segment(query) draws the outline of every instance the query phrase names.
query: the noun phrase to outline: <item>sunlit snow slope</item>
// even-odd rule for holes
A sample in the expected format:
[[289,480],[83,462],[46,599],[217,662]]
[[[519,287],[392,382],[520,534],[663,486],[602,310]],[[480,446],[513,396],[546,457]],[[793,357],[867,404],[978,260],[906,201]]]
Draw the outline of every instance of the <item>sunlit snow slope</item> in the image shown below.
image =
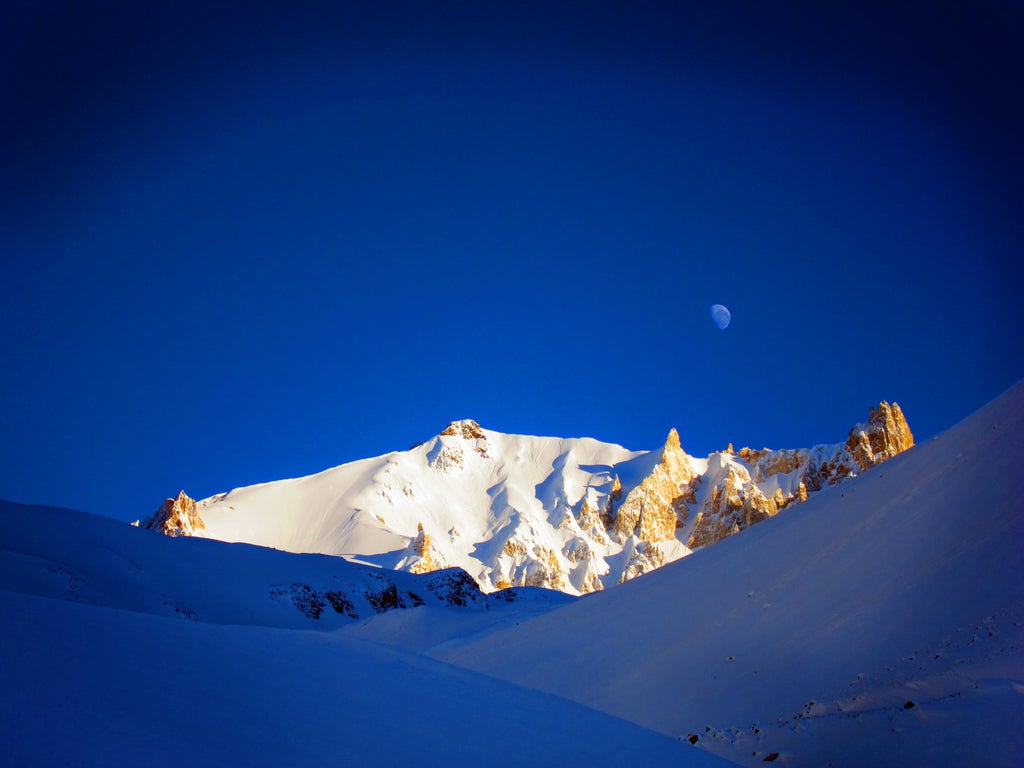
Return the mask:
[[779,764],[815,766],[943,766],[1024,764],[1024,503],[1019,467],[1024,451],[1024,384],[1020,384],[943,435],[757,526],[645,576],[493,635],[436,649],[439,658],[536,689],[553,692],[676,737],[689,737],[697,746],[753,766],[770,757]]
[[296,552],[322,552],[391,568],[424,571],[446,566],[461,566],[487,590],[516,585],[559,587],[572,594],[583,591],[589,562],[576,570],[564,554],[565,545],[579,533],[570,510],[587,495],[609,495],[614,481],[613,466],[640,455],[618,446],[589,439],[566,439],[511,435],[480,429],[474,422],[455,422],[445,433],[409,450],[339,466],[316,475],[243,488],[199,502],[196,508],[206,526],[198,535],[230,541],[244,541]]
[[726,450],[698,460],[684,452],[674,429],[661,449],[642,453],[590,439],[566,439],[505,434],[483,429],[474,421],[453,422],[437,436],[409,450],[339,466],[316,475],[243,488],[195,503],[182,492],[141,525],[173,535],[188,535],[251,543],[296,552],[318,552],[416,573],[457,565],[471,575],[484,590],[536,585],[577,595],[613,586],[722,539],[908,448],[914,440],[897,405],[882,404],[872,412],[868,423],[854,427],[845,443],[794,450]]

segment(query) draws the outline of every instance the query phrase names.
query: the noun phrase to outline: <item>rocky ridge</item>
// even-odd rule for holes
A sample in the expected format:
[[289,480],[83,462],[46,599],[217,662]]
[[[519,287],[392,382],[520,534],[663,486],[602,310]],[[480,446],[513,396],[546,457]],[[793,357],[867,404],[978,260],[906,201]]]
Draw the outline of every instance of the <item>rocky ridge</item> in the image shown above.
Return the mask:
[[[241,489],[196,503],[182,492],[140,525],[171,535],[194,535],[243,541],[290,550],[335,554],[389,568],[421,573],[457,566],[466,570],[485,592],[530,585],[580,595],[626,581],[736,533],[900,453],[913,445],[913,436],[899,405],[883,402],[871,410],[867,421],[853,427],[844,442],[804,449],[731,448],[698,460],[686,453],[674,428],[659,451],[640,453],[586,439],[566,440],[510,435],[485,430],[473,420],[454,421],[435,437],[406,451],[342,466],[311,477]],[[331,478],[324,493],[322,478]]]
[[176,498],[168,498],[151,516],[140,522],[136,521],[135,525],[152,530],[158,530],[168,536],[195,536],[205,529],[205,524],[197,509],[196,501],[181,490]]
[[805,501],[811,494],[841,482],[912,447],[913,437],[899,404],[883,402],[869,412],[869,421],[853,426],[844,444],[820,445],[810,449],[780,450],[742,448],[737,454],[729,450],[709,457],[709,470],[703,477],[718,479],[702,492],[692,527],[687,530],[686,545],[692,549],[706,546],[776,514],[790,504]]

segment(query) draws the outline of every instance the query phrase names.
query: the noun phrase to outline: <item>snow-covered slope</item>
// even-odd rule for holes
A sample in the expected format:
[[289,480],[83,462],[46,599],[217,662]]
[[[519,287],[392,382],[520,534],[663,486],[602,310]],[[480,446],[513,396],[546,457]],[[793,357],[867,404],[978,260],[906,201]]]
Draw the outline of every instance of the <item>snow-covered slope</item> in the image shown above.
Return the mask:
[[433,651],[439,658],[504,679],[565,696],[751,766],[770,758],[787,765],[907,766],[1020,765],[1024,760],[1024,508],[1019,466],[1024,450],[1024,382],[944,434],[771,520],[636,580],[485,637],[443,645]]
[[423,606],[486,614],[491,622],[509,614],[515,616],[528,604],[530,611],[558,606],[571,598],[547,590],[525,589],[484,595],[464,572],[452,569],[424,574],[410,574],[351,563],[336,557],[294,554],[253,546],[190,538],[170,539],[104,518],[64,509],[22,505],[0,501],[0,586],[5,589],[50,598],[217,624],[232,624],[301,629],[334,629],[387,611]]
[[508,765],[512,754],[525,747],[537,763],[553,765],[600,764],[628,765],[641,753],[646,766],[716,766],[725,762],[692,750],[686,744],[553,696],[523,689],[423,657],[329,633],[192,622],[0,590],[5,627],[0,642],[5,661],[0,667],[0,748],[5,766],[283,766]]
[[466,570],[486,592],[511,586],[540,586],[577,595],[613,586],[719,540],[913,445],[913,438],[898,407],[882,403],[865,424],[855,426],[845,443],[791,451],[722,451],[700,461],[686,454],[674,429],[660,450],[639,453],[588,438],[566,439],[505,434],[488,430],[469,420],[453,422],[437,436],[409,450],[339,466],[316,475],[243,488],[195,503],[183,493],[168,502],[142,525],[168,533],[252,543],[293,552],[318,552],[416,573],[456,566]]
[[568,595],[528,588],[484,597],[459,571],[425,574],[389,573],[330,557],[284,553],[245,545],[158,536],[110,520],[72,511],[0,502],[0,656],[0,762],[10,766],[393,765],[502,765],[526,745],[536,762],[555,765],[631,763],[638,751],[653,765],[721,766],[725,761],[695,753],[684,743],[556,697],[495,680],[418,655],[321,629],[335,629],[389,613],[412,613],[441,628],[480,635],[573,600]]
[[517,585],[558,587],[573,593],[572,580],[586,575],[574,573],[562,552],[566,536],[559,526],[590,486],[592,494],[606,485],[610,491],[612,465],[637,455],[621,447],[588,439],[568,440],[508,435],[480,429],[474,422],[457,422],[434,438],[410,450],[344,465],[309,477],[249,487],[199,502],[197,509],[206,526],[203,535],[218,539],[256,543],[296,552],[316,552],[343,555],[353,560],[417,572],[449,566],[463,567],[487,590]]

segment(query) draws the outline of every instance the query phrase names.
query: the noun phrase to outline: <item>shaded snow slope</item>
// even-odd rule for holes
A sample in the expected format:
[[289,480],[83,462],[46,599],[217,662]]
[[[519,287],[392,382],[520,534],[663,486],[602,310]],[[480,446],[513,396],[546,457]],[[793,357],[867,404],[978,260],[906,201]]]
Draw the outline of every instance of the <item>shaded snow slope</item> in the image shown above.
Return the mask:
[[328,633],[191,622],[0,590],[0,606],[5,622],[0,648],[6,663],[0,666],[0,751],[7,766],[183,766],[216,765],[275,766],[507,765],[525,748],[536,765],[627,765],[643,754],[645,765],[714,766],[725,762],[632,724],[537,691],[530,691],[422,657]]
[[1024,384],[1020,384],[941,436],[738,535],[638,579],[508,629],[434,651],[439,658],[533,688],[553,692],[676,737],[692,735],[698,746],[754,766],[775,753],[779,765],[1019,765],[1024,759],[1024,509],[1018,466],[1024,451]]
[[303,629],[333,629],[384,612],[421,606],[487,613],[489,622],[518,615],[521,599],[531,612],[551,608],[572,598],[546,590],[511,590],[484,596],[466,574],[455,569],[419,575],[378,569],[323,555],[301,555],[252,546],[191,538],[168,538],[101,517],[65,509],[29,506],[0,501],[0,587],[13,591],[88,604],[218,624],[236,624]]
[[695,753],[687,744],[546,693],[530,691],[422,656],[332,631],[390,613],[407,615],[406,625],[424,641],[453,633],[483,634],[573,601],[562,593],[526,588],[484,596],[462,571],[419,574],[383,571],[327,556],[291,554],[247,545],[161,536],[110,520],[74,511],[0,502],[0,656],[0,751],[6,766],[368,765],[504,765],[525,746],[540,764],[629,763],[638,751],[654,765],[722,765],[724,761]]

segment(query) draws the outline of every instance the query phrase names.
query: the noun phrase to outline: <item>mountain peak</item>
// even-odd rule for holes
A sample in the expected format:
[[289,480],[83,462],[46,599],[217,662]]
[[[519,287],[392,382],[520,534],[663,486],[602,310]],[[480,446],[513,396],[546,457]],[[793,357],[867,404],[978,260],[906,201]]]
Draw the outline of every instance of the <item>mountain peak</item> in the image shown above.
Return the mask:
[[486,437],[482,429],[478,423],[471,419],[465,419],[450,422],[439,434],[442,436],[458,436],[468,440],[485,438]]
[[160,508],[145,520],[138,524],[143,528],[159,531],[169,536],[192,536],[205,529],[205,525],[197,510],[195,500],[188,496],[182,489],[176,498],[167,498]]
[[913,446],[914,439],[907,422],[898,404],[882,401],[878,406],[870,410],[868,421],[852,428],[845,446],[862,470],[887,459]]

